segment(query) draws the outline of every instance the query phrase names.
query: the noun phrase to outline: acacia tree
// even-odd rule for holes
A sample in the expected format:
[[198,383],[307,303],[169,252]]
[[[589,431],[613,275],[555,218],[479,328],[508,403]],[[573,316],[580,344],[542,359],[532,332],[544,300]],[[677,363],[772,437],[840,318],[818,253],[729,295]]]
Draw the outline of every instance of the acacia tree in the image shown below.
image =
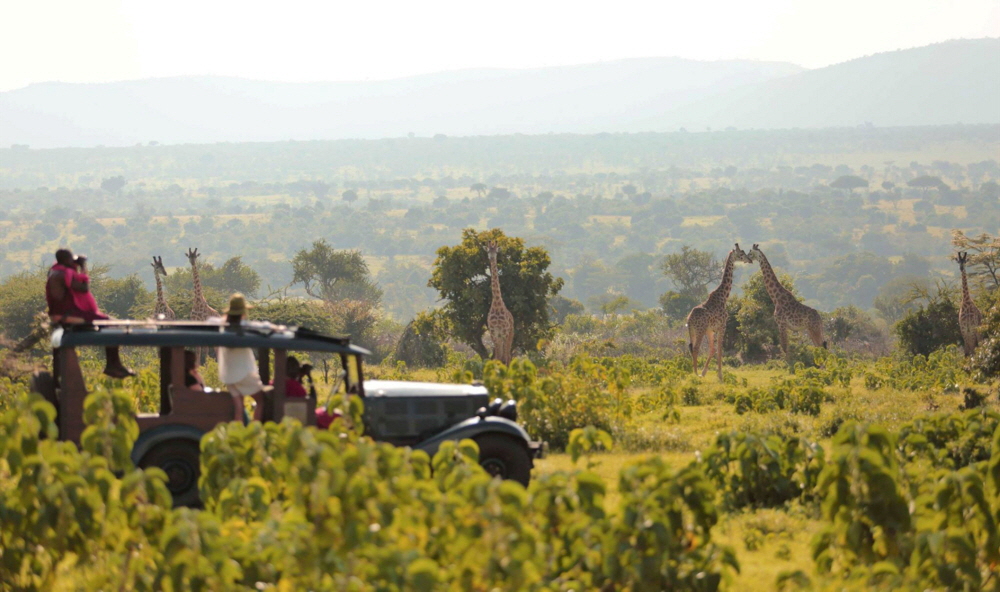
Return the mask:
[[329,302],[334,302],[346,299],[357,299],[370,301],[376,303],[381,299],[381,290],[371,281],[369,268],[358,250],[336,250],[323,239],[313,242],[311,249],[300,249],[292,259],[293,273],[293,284],[301,283],[309,296]]
[[666,292],[660,298],[661,307],[668,316],[679,319],[684,318],[690,309],[702,301],[708,295],[708,285],[721,280],[722,272],[721,265],[712,253],[692,248],[684,244],[680,252],[667,255],[660,266],[664,275],[669,278],[677,289]]
[[973,283],[982,285],[990,290],[1000,288],[1000,237],[994,237],[985,233],[975,237],[966,236],[963,231],[956,229],[952,231],[952,243],[957,251],[968,251],[969,255],[966,267],[967,274]]
[[830,183],[830,187],[840,189],[847,189],[852,195],[854,189],[862,188],[866,188],[870,185],[868,181],[856,175],[844,175],[839,177]]
[[513,315],[515,328],[513,347],[522,351],[534,351],[539,340],[551,333],[548,310],[548,299],[556,295],[563,285],[563,279],[554,277],[548,270],[551,261],[547,251],[540,247],[526,248],[522,239],[515,237],[507,237],[500,228],[479,232],[467,227],[463,232],[461,245],[439,248],[428,285],[438,290],[445,303],[441,313],[446,322],[446,331],[454,338],[467,344],[484,359],[490,355],[483,342],[492,295],[488,273],[489,263],[485,247],[489,241],[496,241],[499,248],[498,262],[499,280],[505,305]]

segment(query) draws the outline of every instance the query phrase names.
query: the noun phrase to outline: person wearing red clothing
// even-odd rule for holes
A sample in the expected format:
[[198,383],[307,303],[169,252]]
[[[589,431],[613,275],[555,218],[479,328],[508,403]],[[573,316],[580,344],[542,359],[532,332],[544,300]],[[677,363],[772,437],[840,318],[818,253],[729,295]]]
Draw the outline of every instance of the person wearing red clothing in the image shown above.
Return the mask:
[[[56,324],[88,324],[98,320],[105,320],[111,318],[100,311],[93,295],[90,291],[90,279],[86,272],[86,257],[76,256],[68,249],[58,249],[55,254],[56,262],[49,270],[45,289],[50,321]],[[120,358],[120,353],[118,347],[107,347],[106,352],[106,365],[103,373],[115,378],[124,378],[136,375],[132,370],[124,366]]]
[[301,366],[296,357],[288,356],[286,363],[285,396],[291,398],[306,398],[308,394],[305,388],[299,380],[301,373]]

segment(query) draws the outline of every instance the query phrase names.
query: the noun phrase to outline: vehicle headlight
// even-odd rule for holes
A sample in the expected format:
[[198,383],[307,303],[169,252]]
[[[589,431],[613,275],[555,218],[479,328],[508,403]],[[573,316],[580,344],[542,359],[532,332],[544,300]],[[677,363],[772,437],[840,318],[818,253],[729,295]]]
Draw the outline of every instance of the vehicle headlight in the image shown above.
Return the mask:
[[518,418],[517,409],[517,404],[515,400],[511,399],[505,402],[501,405],[497,414],[499,416],[507,419],[513,422],[516,422]]
[[497,415],[499,412],[503,403],[502,399],[496,398],[487,406],[487,411],[489,415]]

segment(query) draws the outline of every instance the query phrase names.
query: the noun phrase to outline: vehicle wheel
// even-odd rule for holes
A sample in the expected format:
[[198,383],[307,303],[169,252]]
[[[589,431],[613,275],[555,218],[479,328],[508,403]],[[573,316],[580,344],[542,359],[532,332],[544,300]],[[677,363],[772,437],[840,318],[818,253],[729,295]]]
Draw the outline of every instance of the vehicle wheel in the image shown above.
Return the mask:
[[525,444],[521,441],[510,436],[498,434],[486,434],[475,438],[480,450],[479,460],[482,467],[491,475],[516,481],[527,487],[532,467],[532,462]]
[[190,440],[174,439],[158,444],[145,454],[139,463],[139,468],[160,467],[168,476],[167,486],[172,496],[174,507],[182,506],[195,507],[200,506],[198,483],[200,472],[200,452],[198,443]]
[[30,382],[30,387],[32,391],[38,393],[43,396],[46,400],[54,405],[58,412],[58,401],[56,396],[55,383],[54,379],[50,372],[44,371],[37,371],[33,373]]

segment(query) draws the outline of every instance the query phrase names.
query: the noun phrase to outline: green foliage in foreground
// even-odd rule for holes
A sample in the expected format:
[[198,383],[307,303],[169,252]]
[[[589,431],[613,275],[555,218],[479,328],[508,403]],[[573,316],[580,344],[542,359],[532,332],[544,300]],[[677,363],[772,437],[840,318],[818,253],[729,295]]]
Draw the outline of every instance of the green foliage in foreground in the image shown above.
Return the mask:
[[[713,542],[711,532],[718,519],[713,485],[695,465],[675,470],[655,456],[622,469],[618,512],[609,516],[604,507],[605,483],[588,469],[538,477],[527,491],[518,484],[491,479],[478,465],[475,442],[446,443],[435,456],[374,442],[340,426],[324,432],[289,421],[279,424],[222,424],[203,439],[201,494],[206,510],[171,509],[162,470],[126,468],[118,475],[113,471],[126,458],[136,432],[127,393],[98,390],[86,400],[88,426],[82,450],[55,440],[54,408],[37,396],[19,396],[0,419],[0,582],[22,590],[75,589],[195,590],[264,589],[383,590],[557,590],[624,589],[640,591],[721,589],[737,565],[732,551]],[[608,434],[592,431],[576,437],[577,447],[593,440],[606,442]]]

